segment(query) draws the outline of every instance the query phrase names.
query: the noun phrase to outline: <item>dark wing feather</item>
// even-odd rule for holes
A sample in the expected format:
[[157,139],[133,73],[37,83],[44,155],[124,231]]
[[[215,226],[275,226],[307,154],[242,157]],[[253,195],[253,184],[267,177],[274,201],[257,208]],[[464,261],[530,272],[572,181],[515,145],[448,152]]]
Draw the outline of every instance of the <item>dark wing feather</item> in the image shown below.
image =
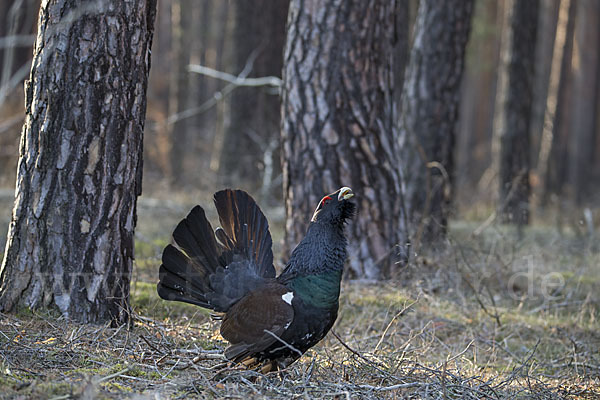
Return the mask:
[[264,278],[275,278],[275,271],[273,264],[272,240],[266,218],[251,196],[244,191],[227,189],[215,193],[214,200],[222,227],[222,231],[217,230],[216,234],[225,248],[232,252],[228,254],[223,253],[224,261],[230,261],[237,258],[235,254],[245,258],[252,259],[257,275]]
[[228,311],[221,326],[221,335],[232,344],[225,352],[227,358],[238,362],[246,357],[264,351],[274,344],[283,333],[290,325],[294,317],[293,307],[282,299],[282,296],[291,290],[276,282],[272,282],[245,296]]

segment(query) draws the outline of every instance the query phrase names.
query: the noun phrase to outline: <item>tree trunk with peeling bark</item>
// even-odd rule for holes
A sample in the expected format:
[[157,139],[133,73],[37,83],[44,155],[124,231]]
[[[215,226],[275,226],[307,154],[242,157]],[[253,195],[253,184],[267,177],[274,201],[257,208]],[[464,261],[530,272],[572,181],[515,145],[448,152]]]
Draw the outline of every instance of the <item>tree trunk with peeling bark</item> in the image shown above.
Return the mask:
[[58,309],[65,317],[85,322],[127,321],[129,307],[129,286],[133,260],[134,230],[136,223],[136,199],[141,192],[142,140],[146,106],[146,92],[156,0],[115,0],[100,2],[77,0],[43,1],[39,18],[38,36],[30,78],[26,83],[26,118],[22,133],[15,202],[5,254],[0,273],[0,311],[5,312],[22,306],[34,308],[45,307]]
[[445,237],[450,206],[454,164],[453,153],[460,100],[460,85],[463,72],[466,46],[470,31],[473,0],[421,0],[416,21],[415,38],[404,83],[400,121],[400,158],[406,179],[406,189],[407,209],[411,223],[411,232],[414,236],[415,244],[435,242]]
[[290,6],[287,40],[284,56],[282,112],[282,159],[286,216],[285,254],[304,237],[313,210],[322,196],[344,186],[349,186],[355,191],[358,208],[357,218],[346,228],[349,242],[349,263],[351,274],[358,278],[377,279],[398,261],[406,258],[406,227],[400,176],[395,150],[396,133],[393,126],[394,91],[394,61],[396,2],[391,0],[349,1],[345,0],[311,1],[292,0]]
[[539,4],[538,0],[521,1],[512,0],[508,3],[510,8],[508,43],[508,50],[500,68],[505,68],[507,77],[505,94],[500,117],[502,121],[499,134],[500,139],[499,194],[499,210],[503,221],[520,225],[527,224],[529,220],[529,197],[531,192],[529,179],[530,163],[530,125],[533,103],[533,84],[537,27]]

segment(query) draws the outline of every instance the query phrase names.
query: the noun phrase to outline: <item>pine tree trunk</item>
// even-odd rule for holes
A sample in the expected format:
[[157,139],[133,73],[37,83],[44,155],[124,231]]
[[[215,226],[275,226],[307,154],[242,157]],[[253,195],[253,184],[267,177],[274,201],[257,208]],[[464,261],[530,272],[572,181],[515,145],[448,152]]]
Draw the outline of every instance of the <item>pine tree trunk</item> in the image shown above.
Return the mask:
[[421,0],[415,30],[415,38],[403,89],[400,122],[401,167],[405,170],[407,207],[415,237],[415,244],[436,242],[445,236],[450,205],[453,180],[453,153],[460,98],[460,87],[464,64],[465,49],[470,30],[473,1]]
[[519,1],[511,0],[509,43],[508,53],[503,67],[507,72],[507,80],[502,119],[503,123],[500,131],[499,210],[503,221],[520,225],[527,224],[529,219],[529,205],[530,185],[529,181],[530,159],[530,134],[529,130],[532,112],[533,98],[533,78],[535,58],[535,47],[539,4],[538,0]]
[[344,0],[314,1],[293,0],[290,5],[287,41],[284,56],[282,115],[282,159],[286,216],[285,254],[298,243],[305,234],[310,217],[322,196],[346,185],[355,190],[358,215],[348,227],[350,269],[353,277],[376,279],[399,259],[406,257],[406,227],[400,176],[394,146],[396,135],[393,128],[394,86],[394,24],[396,20],[396,2],[391,0],[348,1]]
[[100,3],[80,0],[43,1],[40,15],[38,36],[30,79],[26,84],[26,119],[22,134],[15,203],[0,278],[0,310],[6,312],[18,306],[57,308],[66,317],[85,322],[127,321],[129,308],[129,286],[133,259],[134,231],[136,223],[136,199],[141,192],[142,140],[145,115],[147,78],[150,65],[150,50],[156,4],[153,0],[113,0]]
[[[219,172],[222,182],[227,186],[243,184],[248,189],[253,191],[262,185],[266,168],[272,168],[275,163],[276,174],[280,173],[279,159],[280,99],[277,92],[271,88],[251,87],[240,87],[231,94],[230,123],[227,129],[223,145]],[[234,31],[235,49],[235,73],[240,73],[251,58],[255,57],[250,77],[281,76],[286,23],[289,3],[287,0],[271,0],[249,1],[241,0],[235,2],[236,14]]]

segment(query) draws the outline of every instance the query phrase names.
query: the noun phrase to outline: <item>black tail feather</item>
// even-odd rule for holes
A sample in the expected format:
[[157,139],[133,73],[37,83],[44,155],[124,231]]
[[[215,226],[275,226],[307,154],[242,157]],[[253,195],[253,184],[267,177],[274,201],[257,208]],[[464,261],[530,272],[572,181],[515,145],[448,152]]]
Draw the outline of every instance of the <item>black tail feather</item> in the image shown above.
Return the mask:
[[212,227],[205,215],[204,211],[200,206],[196,206],[191,211],[186,218],[180,222],[173,233],[173,237],[178,246],[185,251],[190,258],[197,259],[199,263],[212,272],[219,266],[218,259],[219,253]]
[[224,190],[215,193],[214,200],[223,230],[221,234],[217,233],[219,239],[227,247],[230,243],[223,242],[222,236],[223,232],[233,244],[233,251],[244,256],[249,254],[257,268],[256,275],[268,278],[275,277],[275,271],[273,265],[272,240],[266,218],[251,196],[240,190]]
[[212,292],[209,278],[220,265],[218,260],[220,251],[217,245],[212,228],[205,215],[204,211],[201,207],[195,206],[185,219],[180,222],[173,233],[174,240],[183,252],[172,245],[168,245],[164,250],[159,275],[158,293],[161,298],[168,300],[177,300],[199,305],[216,310],[220,305],[211,303],[206,299],[206,294]]

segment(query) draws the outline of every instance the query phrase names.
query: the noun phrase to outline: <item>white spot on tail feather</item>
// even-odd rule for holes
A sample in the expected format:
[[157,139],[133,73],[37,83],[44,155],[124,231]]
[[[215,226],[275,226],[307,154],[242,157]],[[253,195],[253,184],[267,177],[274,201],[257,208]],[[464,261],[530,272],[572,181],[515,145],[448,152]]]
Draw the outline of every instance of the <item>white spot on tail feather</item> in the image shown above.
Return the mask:
[[291,305],[293,297],[294,297],[293,292],[288,292],[283,295],[282,296],[282,300]]

